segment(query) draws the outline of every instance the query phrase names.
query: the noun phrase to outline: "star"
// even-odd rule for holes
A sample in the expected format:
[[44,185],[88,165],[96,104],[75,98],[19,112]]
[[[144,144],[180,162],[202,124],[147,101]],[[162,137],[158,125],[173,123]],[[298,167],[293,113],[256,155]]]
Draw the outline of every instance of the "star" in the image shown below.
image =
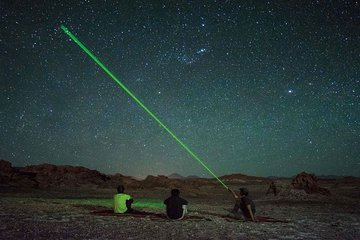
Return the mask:
[[[115,171],[125,175],[141,176],[176,173],[184,175],[208,176],[206,171],[164,130],[124,90],[66,35],[58,25],[63,24],[88,47],[91,52],[159,119],[218,175],[238,173],[261,176],[273,175],[292,176],[306,169],[316,174],[333,175],[342,174],[359,176],[358,165],[360,153],[360,134],[359,115],[360,83],[358,38],[360,31],[356,24],[358,6],[350,1],[346,3],[321,1],[316,4],[301,4],[294,8],[302,10],[294,13],[286,2],[267,1],[258,3],[227,1],[201,3],[196,1],[180,1],[175,4],[158,4],[143,0],[129,1],[126,9],[104,0],[100,8],[94,8],[91,1],[82,1],[65,9],[66,1],[60,5],[55,0],[43,5],[30,2],[27,7],[20,8],[13,4],[6,4],[2,7],[0,45],[2,68],[0,72],[0,158],[11,161],[14,166],[43,163],[86,166],[96,166],[96,170],[109,174]],[[107,166],[122,166],[115,170]],[[157,162],[156,167],[152,167],[152,162]]]

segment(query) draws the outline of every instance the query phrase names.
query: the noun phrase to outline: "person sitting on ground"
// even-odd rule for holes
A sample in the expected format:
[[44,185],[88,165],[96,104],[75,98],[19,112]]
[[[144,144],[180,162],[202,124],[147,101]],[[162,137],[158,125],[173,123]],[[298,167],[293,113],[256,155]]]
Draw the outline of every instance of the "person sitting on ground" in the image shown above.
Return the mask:
[[255,222],[255,216],[254,218],[255,210],[255,205],[254,203],[249,196],[249,191],[245,188],[240,188],[240,196],[236,194],[233,190],[229,188],[228,190],[232,193],[236,201],[236,202],[232,211],[233,214],[237,215],[239,209],[241,209],[242,214],[245,220],[251,220]]
[[187,200],[184,199],[179,196],[180,195],[180,191],[177,189],[172,189],[171,192],[171,196],[164,201],[164,203],[166,206],[166,213],[168,218],[173,219],[177,219],[179,220],[183,218],[187,212],[187,208],[186,208],[188,203]]
[[131,204],[133,203],[133,200],[131,196],[127,194],[124,193],[125,188],[121,185],[120,184],[117,188],[117,192],[119,192],[113,196],[114,202],[114,212],[117,213],[130,213],[135,211],[131,208]]

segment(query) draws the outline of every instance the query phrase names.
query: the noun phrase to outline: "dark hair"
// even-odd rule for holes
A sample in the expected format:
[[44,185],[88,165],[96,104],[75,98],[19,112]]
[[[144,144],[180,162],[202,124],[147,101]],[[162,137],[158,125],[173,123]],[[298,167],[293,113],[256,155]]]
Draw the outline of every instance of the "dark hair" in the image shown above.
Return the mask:
[[125,189],[123,185],[119,185],[117,188],[118,193],[123,193]]
[[240,189],[240,194],[246,196],[248,196],[249,192],[246,188],[240,188],[239,191]]
[[171,192],[171,196],[179,196],[180,195],[180,191],[177,189],[172,189]]

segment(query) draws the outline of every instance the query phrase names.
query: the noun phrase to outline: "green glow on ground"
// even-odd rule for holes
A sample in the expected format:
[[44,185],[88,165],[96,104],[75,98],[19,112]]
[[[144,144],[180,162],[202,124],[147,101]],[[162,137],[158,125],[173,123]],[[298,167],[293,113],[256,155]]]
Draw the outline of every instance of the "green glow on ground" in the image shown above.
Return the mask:
[[[149,199],[145,199],[147,198],[141,199],[135,199],[132,205],[132,207],[137,208],[152,208],[163,209],[166,207],[165,206],[161,200]],[[79,204],[93,205],[98,206],[102,206],[112,208],[113,206],[113,199],[111,198],[107,199],[91,198],[85,198],[87,199],[71,200]]]
[[151,112],[130,90],[111,72],[110,71],[106,66],[79,41],[64,25],[61,25],[61,29],[75,42],[76,42],[81,49],[85,52],[104,70],[122,89],[141,106],[155,121],[173,137],[191,156],[196,160],[213,176],[227,189],[228,189],[224,182],[219,179],[199,158],[173,133]]
[[147,208],[156,208],[163,209],[165,208],[165,204],[164,206],[163,202],[151,201],[136,201],[136,199],[132,205],[132,207]]

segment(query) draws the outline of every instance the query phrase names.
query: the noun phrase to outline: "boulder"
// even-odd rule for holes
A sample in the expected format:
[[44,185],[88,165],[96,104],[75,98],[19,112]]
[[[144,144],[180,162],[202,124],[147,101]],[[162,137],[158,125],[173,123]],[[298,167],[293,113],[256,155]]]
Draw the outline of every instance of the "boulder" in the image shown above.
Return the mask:
[[324,195],[329,195],[331,194],[329,190],[318,186],[318,178],[313,174],[309,174],[305,172],[302,172],[296,176],[292,181],[291,185],[296,189],[302,189],[308,194],[318,193]]

